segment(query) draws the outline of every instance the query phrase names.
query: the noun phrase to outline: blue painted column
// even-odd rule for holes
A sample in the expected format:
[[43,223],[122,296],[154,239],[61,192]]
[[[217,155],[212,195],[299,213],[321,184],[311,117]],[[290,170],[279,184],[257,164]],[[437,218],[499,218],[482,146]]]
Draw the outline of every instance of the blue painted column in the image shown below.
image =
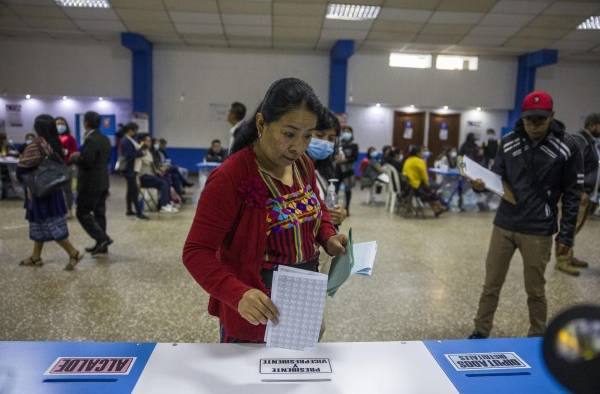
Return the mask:
[[151,42],[141,35],[134,33],[121,33],[121,44],[132,51],[132,86],[133,112],[143,112],[148,114],[149,126],[149,131],[151,135],[153,131],[153,55],[153,47]]
[[348,71],[348,59],[354,54],[354,41],[350,40],[338,40],[332,47],[330,51],[330,70],[329,93],[329,109],[336,113],[346,113],[346,108],[347,75]]
[[544,49],[539,51],[519,56],[517,82],[514,109],[509,112],[508,121],[508,128],[512,130],[514,126],[519,119],[521,111],[521,104],[526,95],[535,89],[536,70],[540,67],[557,63],[558,51],[554,50]]

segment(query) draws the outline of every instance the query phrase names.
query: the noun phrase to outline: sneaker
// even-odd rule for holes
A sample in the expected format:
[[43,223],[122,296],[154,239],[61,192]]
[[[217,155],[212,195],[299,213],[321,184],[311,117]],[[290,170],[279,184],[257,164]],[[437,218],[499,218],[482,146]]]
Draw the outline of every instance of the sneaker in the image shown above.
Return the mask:
[[163,213],[176,213],[180,211],[172,205],[170,204],[169,204],[162,207],[161,206],[160,212]]
[[571,261],[571,265],[578,268],[587,268],[589,267],[589,263],[585,261],[572,257]]
[[476,330],[467,338],[470,339],[486,339],[489,337],[485,335],[484,335],[480,332]]
[[136,215],[136,218],[140,220],[149,220],[151,219],[147,216],[143,214],[138,214],[140,215]]
[[579,270],[577,270],[574,266],[570,264],[565,262],[561,262],[561,263],[557,262],[555,265],[555,269],[572,276],[579,276],[580,274]]

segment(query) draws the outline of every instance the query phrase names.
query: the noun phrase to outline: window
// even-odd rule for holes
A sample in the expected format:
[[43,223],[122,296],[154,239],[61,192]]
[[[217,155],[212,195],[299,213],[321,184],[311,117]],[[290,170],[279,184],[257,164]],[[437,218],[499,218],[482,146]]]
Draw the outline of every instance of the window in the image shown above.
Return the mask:
[[431,68],[432,64],[432,54],[421,54],[399,53],[391,53],[389,60],[389,66],[392,67],[415,68],[424,69]]
[[436,56],[436,69],[443,70],[469,70],[473,71],[478,69],[478,57],[466,56],[459,56],[441,55]]

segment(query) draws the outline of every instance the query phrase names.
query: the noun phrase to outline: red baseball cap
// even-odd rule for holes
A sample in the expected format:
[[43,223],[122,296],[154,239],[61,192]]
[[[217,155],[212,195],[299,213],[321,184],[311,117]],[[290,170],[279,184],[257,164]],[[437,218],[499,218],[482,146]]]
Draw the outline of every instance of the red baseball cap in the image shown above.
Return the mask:
[[521,109],[521,117],[535,116],[539,116],[548,117],[552,115],[553,111],[553,100],[551,96],[547,92],[541,91],[533,91],[526,96],[523,101]]

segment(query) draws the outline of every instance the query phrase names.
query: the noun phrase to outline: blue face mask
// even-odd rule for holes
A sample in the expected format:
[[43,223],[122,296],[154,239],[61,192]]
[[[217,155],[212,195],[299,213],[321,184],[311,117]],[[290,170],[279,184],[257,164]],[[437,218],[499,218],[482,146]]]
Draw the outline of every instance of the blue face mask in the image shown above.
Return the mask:
[[310,157],[316,160],[321,160],[325,159],[333,154],[334,150],[334,143],[321,139],[316,138],[312,138],[310,143],[307,149],[307,153],[308,153]]
[[66,125],[61,124],[56,126],[57,128],[58,133],[60,134],[64,134],[67,130]]
[[352,133],[348,132],[343,132],[341,135],[341,140],[344,141],[349,141],[351,140],[353,136]]

